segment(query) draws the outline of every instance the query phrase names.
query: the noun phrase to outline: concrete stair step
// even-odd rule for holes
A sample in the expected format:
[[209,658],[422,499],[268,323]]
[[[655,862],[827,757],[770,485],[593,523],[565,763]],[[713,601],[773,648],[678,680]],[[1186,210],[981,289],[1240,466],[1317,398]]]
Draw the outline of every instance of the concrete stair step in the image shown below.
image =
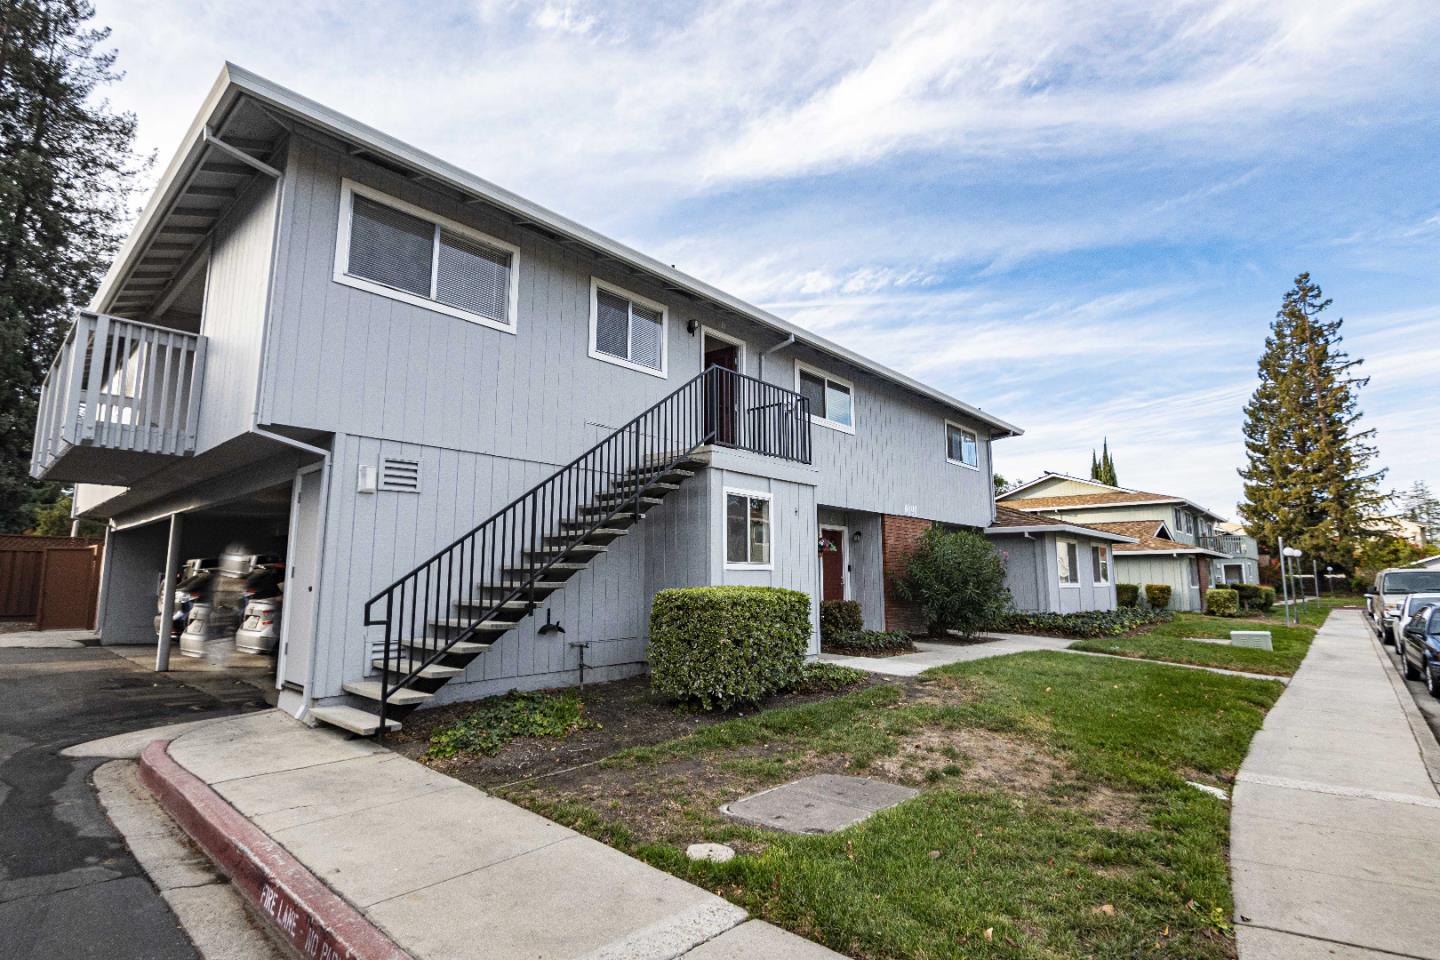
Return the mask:
[[471,620],[462,618],[446,618],[429,620],[430,625],[438,628],[463,630],[470,628],[473,624],[475,631],[483,633],[504,633],[516,627],[517,621],[488,620],[477,623]]
[[[493,642],[459,641],[448,646],[445,651],[447,655],[464,656],[480,654],[488,650],[493,646]],[[433,651],[433,647],[418,646],[411,644],[406,644],[407,648],[420,652],[427,656]]]
[[[572,575],[588,568],[588,563],[582,562],[562,562],[546,565],[544,572],[546,576],[567,578]],[[506,575],[517,577],[524,577],[529,575],[530,571],[528,567],[506,567],[503,571]]]
[[[372,736],[380,730],[379,716],[357,708],[343,705],[314,707],[310,710],[308,715],[322,722],[360,736]],[[385,726],[387,732],[398,732],[403,728],[399,721],[387,718]]]
[[[344,691],[359,697],[377,702],[382,699],[382,686],[379,681],[371,680],[346,682],[343,686]],[[422,703],[431,698],[431,693],[405,688],[401,688],[390,691],[390,703],[399,706],[408,706]]]
[[[587,533],[583,543],[588,544],[594,541],[608,542],[619,537],[627,535],[628,530],[616,527],[600,527]],[[545,543],[553,543],[561,546],[571,543],[574,538],[574,534],[557,534],[545,537]],[[576,522],[570,521],[561,526],[575,525],[569,529],[582,530],[588,529],[590,523],[583,521]]]
[[563,546],[549,547],[541,550],[524,552],[524,557],[535,557],[543,560],[555,557],[574,555],[587,555],[592,556],[607,553],[607,548],[601,545],[589,544],[578,544],[567,548]]
[[[636,496],[632,493],[611,491],[597,494],[595,498],[596,503],[583,505],[579,508],[581,512],[594,512],[612,509],[608,504],[623,503],[633,503]],[[658,505],[663,502],[662,498],[651,495],[642,495],[639,499],[642,506],[651,506]]]
[[[633,511],[620,511],[610,515],[608,506],[596,509],[582,510],[581,512],[606,515],[604,521],[607,529],[622,529],[634,525],[635,517]],[[568,519],[561,522],[560,526],[562,530],[588,529],[597,521],[590,519]],[[645,515],[642,513],[639,518],[643,520]]]
[[[420,670],[418,676],[425,679],[448,679],[464,673],[464,668],[446,666],[439,664],[431,664]],[[423,658],[414,659],[406,657],[396,661],[392,661],[393,666],[399,669],[388,669],[400,677],[408,676],[414,668],[423,662]],[[387,670],[386,661],[382,658],[372,659],[372,666],[378,670]]]
[[[680,485],[676,483],[657,480],[653,482],[643,482],[642,490],[650,491],[672,492],[680,489]],[[629,491],[626,496],[632,496],[637,485],[642,483],[641,479],[637,477],[632,479],[619,482],[615,484],[612,492]]]

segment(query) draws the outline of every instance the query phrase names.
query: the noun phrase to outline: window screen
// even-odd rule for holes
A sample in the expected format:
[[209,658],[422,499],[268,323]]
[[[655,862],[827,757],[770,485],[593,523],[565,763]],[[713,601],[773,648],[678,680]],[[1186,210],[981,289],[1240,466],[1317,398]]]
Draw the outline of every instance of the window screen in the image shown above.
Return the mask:
[[848,426],[852,425],[851,394],[850,389],[844,385],[826,380],[826,418],[834,422]]
[[625,297],[604,290],[596,289],[595,348],[598,352],[656,370],[663,369],[663,314],[659,311],[636,304]]
[[826,393],[824,379],[804,371],[801,371],[799,379],[799,393],[809,400],[810,414],[824,418],[826,413],[825,399]]
[[508,322],[511,254],[493,249],[442,230],[439,243],[435,299],[442,303],[503,322]]
[[352,275],[422,296],[430,296],[434,233],[434,225],[356,195],[353,200],[348,271]]
[[947,457],[952,461],[974,467],[978,467],[978,440],[975,433],[952,425],[947,425]]

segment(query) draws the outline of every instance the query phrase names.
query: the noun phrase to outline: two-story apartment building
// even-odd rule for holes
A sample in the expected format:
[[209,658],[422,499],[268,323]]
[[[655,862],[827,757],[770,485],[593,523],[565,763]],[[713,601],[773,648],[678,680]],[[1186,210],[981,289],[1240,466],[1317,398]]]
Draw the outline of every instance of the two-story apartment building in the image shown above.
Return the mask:
[[[1021,511],[1049,515],[1130,538],[1134,542],[1114,544],[1115,577],[1120,583],[1167,584],[1172,588],[1171,607],[1178,610],[1204,610],[1205,594],[1227,563],[1240,565],[1241,538],[1216,533],[1215,524],[1224,518],[1186,498],[1119,487],[1056,473],[1048,473],[1000,494],[998,504]],[[1245,582],[1259,582],[1253,565]]]
[[365,733],[419,705],[594,679],[618,678],[644,670],[650,598],[663,587],[717,584],[773,585],[860,601],[867,626],[905,625],[908,611],[887,594],[888,575],[930,523],[983,528],[993,521],[991,442],[1020,432],[1006,421],[900,374],[401,142],[254,75],[227,64],[86,313],[79,316],[46,381],[32,473],[77,484],[77,511],[110,523],[98,627],[105,644],[153,641],[158,584],[173,579],[179,561],[233,549],[286,556],[285,604],[276,676],[281,708]]

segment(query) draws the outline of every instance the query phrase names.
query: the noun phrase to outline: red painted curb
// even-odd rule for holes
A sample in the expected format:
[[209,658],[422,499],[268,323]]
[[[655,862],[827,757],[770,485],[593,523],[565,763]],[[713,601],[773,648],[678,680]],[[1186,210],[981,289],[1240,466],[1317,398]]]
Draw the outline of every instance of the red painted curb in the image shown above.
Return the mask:
[[140,777],[160,803],[227,876],[277,934],[302,957],[317,960],[409,960],[413,959],[355,909],[322,883],[279,844],[234,809],[210,787],[174,761],[168,753],[169,741],[154,741],[143,750],[139,759]]

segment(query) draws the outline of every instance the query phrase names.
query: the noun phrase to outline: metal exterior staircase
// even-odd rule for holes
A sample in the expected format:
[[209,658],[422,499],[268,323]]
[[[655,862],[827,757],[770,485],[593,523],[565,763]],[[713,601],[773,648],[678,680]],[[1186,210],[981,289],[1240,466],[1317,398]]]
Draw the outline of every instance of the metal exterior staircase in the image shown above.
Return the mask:
[[720,367],[710,367],[370,599],[365,606],[364,624],[384,627],[383,653],[370,663],[378,676],[343,685],[359,706],[321,706],[310,711],[315,718],[362,735],[399,728],[397,720],[421,704],[535,611],[538,605],[583,570],[705,465],[695,454],[712,444],[808,464],[811,458],[809,402],[799,394]]

